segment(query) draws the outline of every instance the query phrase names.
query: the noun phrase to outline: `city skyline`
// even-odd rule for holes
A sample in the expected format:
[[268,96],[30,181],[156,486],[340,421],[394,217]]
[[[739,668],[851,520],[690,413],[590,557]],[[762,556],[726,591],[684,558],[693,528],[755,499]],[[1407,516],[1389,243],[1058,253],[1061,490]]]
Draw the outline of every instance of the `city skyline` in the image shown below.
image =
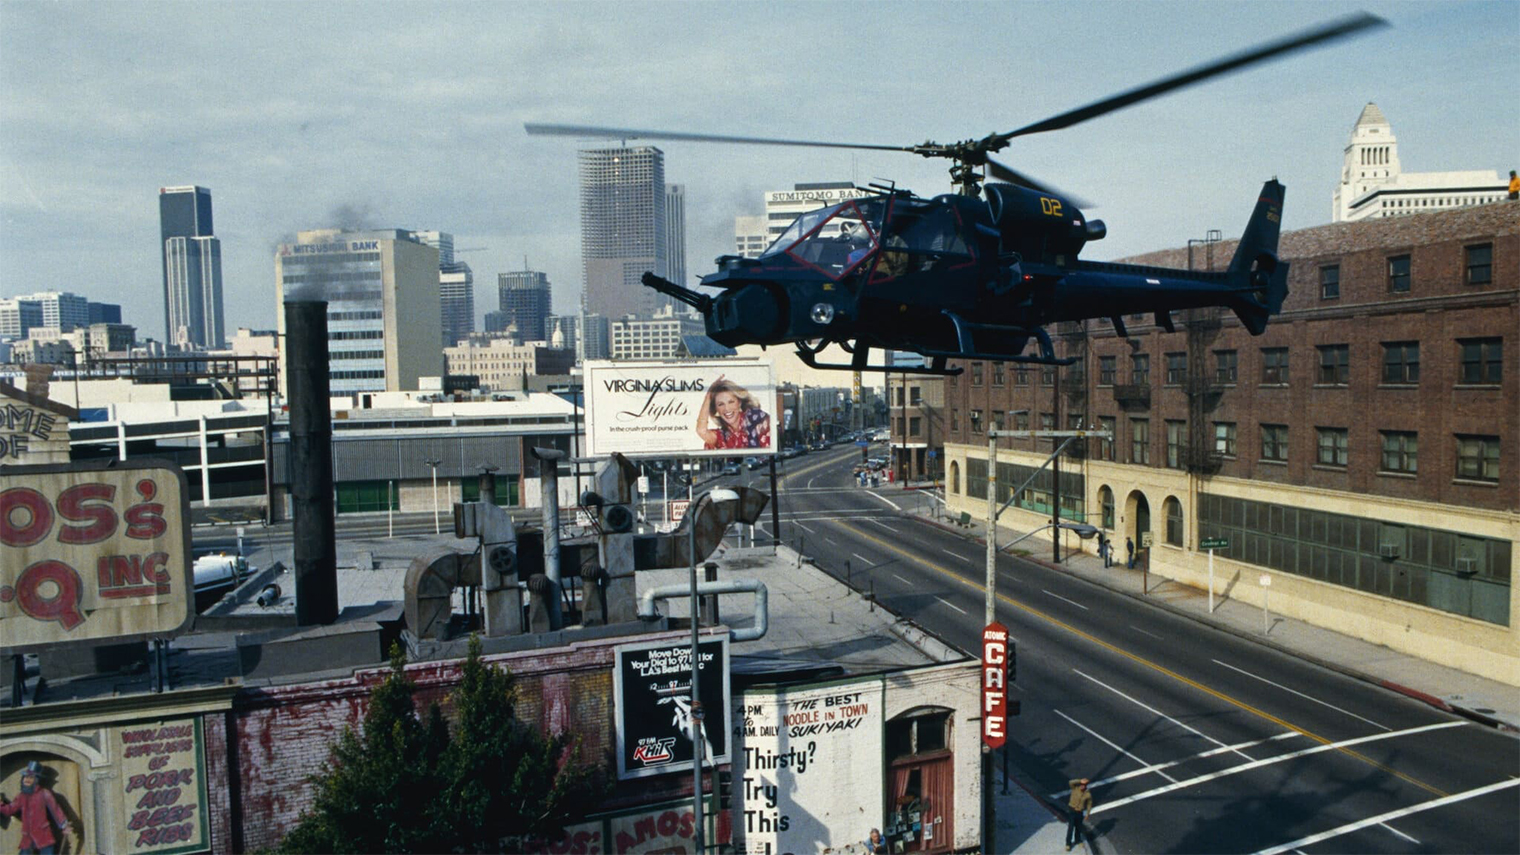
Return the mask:
[[[580,275],[576,150],[619,141],[528,138],[524,121],[572,122],[890,144],[959,139],[1019,125],[1360,8],[1388,18],[1389,28],[1218,80],[1074,129],[1023,139],[1005,161],[1094,203],[1111,236],[1087,252],[1098,261],[1182,244],[1212,228],[1234,233],[1245,219],[1239,198],[1275,174],[1288,186],[1287,230],[1325,223],[1348,134],[1364,104],[1375,101],[1395,122],[1407,171],[1514,169],[1515,121],[1497,105],[1520,69],[1507,37],[1520,21],[1520,8],[1508,3],[1372,3],[967,5],[933,13],[911,4],[881,3],[858,23],[859,43],[915,45],[881,75],[859,75],[857,50],[819,48],[821,35],[837,25],[838,5],[716,7],[637,4],[485,8],[446,4],[424,23],[334,9],[233,5],[120,5],[92,10],[87,27],[75,7],[12,3],[0,36],[0,97],[9,120],[0,131],[4,221],[15,242],[0,263],[5,296],[40,289],[68,290],[125,305],[144,337],[164,338],[146,307],[162,301],[151,188],[190,181],[217,189],[227,328],[275,326],[265,293],[272,270],[270,249],[301,229],[448,227],[462,244],[488,248],[468,260],[483,280],[514,268],[525,253],[557,284],[559,306],[578,304]],[[929,196],[949,188],[941,165],[897,154],[695,144],[663,141],[667,183],[684,185],[690,278],[710,272],[712,257],[732,250],[734,216],[761,213],[765,191],[813,180],[889,181]],[[978,72],[983,99],[945,98],[953,82],[923,71],[945,55]],[[441,71],[420,81],[388,73],[398,60]],[[340,23],[356,50],[336,53],[324,47]],[[186,61],[217,70],[189,82],[171,71]]]

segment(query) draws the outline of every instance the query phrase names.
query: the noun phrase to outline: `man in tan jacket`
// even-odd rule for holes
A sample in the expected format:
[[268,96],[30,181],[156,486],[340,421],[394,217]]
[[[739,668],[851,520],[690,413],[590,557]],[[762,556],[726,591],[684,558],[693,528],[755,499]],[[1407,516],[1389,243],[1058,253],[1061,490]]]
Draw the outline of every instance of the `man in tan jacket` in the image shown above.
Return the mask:
[[1088,790],[1089,778],[1081,778],[1068,781],[1071,792],[1069,800],[1069,823],[1066,839],[1066,848],[1068,852],[1081,841],[1082,823],[1090,812],[1093,804],[1093,798]]

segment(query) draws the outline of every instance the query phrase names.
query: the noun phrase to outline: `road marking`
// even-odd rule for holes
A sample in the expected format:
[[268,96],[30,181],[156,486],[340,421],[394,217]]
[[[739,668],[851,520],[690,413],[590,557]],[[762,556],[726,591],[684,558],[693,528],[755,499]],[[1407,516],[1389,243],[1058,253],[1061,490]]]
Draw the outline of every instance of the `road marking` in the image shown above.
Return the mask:
[[1085,611],[1090,610],[1087,606],[1081,604],[1062,596],[1056,594],[1046,589],[1042,589],[1042,592],[1057,599],[1064,601]]
[[1398,809],[1373,817],[1351,823],[1272,848],[1261,850],[1256,855],[1274,855],[1346,834],[1372,825],[1384,823],[1389,820],[1440,807],[1495,792],[1508,787],[1520,786],[1520,781],[1511,779],[1460,793],[1450,795],[1406,808]]
[[852,556],[866,563],[868,566],[874,563],[871,559],[861,555],[857,553],[852,553]]
[[1164,641],[1165,639],[1161,636],[1143,629],[1132,624],[1128,626],[1134,630],[1148,636]]
[[[1195,728],[1169,716],[1135,698],[1130,696],[1119,690],[1102,682],[1078,669],[1072,669],[1075,673],[1103,687],[1153,714],[1166,719],[1174,724],[1211,742],[1218,746],[1225,747],[1224,743],[1203,733]],[[1249,761],[1255,761],[1238,748],[1233,751]]]
[[965,610],[947,601],[940,597],[936,596],[934,599],[964,615],[970,614]]
[[909,585],[913,585],[914,583],[907,579],[895,573],[892,573],[893,577],[904,583]]
[[[1113,809],[1127,804],[1224,777],[1326,751],[1343,749],[1350,746],[1440,729],[1465,726],[1467,721],[1449,721],[1398,731],[1377,734],[1336,742],[1332,742],[1269,758],[1250,762],[1161,787],[1103,804],[1092,809],[1093,814]],[[1375,824],[1386,818],[1394,818],[1390,815],[1356,824],[1357,828]],[[1306,844],[1306,838],[1271,852],[1279,852]],[[1435,801],[1442,802],[1452,797],[1447,796]],[[1507,782],[1511,786],[1519,782]]]
[[[1296,731],[1324,745],[1331,745],[1331,740],[1169,669],[1151,660],[1104,640],[1005,594],[997,594],[997,599],[1015,608],[1144,667],[1285,729]],[[950,569],[884,541],[856,528],[856,532],[859,536],[968,588],[981,592],[985,591],[984,586]],[[1445,791],[1345,747],[1339,747],[1342,753],[1438,796],[1448,795]]]
[[901,511],[900,506],[880,494],[873,492],[868,492],[867,494],[886,503],[889,506],[895,510]]
[[809,479],[806,489],[810,490],[813,489],[813,483],[816,479],[817,476],[813,476],[815,477]]
[[940,548],[940,551],[957,558],[969,562],[972,560],[950,550],[944,548]]
[[1386,731],[1393,730],[1391,728],[1311,696],[1226,663],[1220,660],[1211,660],[1221,666],[1237,672],[1321,705],[1340,712]]
[[1400,837],[1405,839],[1416,845],[1421,845],[1420,841],[1386,824],[1386,822],[1382,822],[1378,825]]
[[875,519],[866,518],[864,521],[875,525],[895,534],[899,533],[897,529],[886,525]]
[[[1052,709],[1055,713],[1120,753],[1141,764],[1145,771],[1155,771],[1163,777],[1175,783],[1176,779],[1167,774],[1158,767],[1147,762],[1067,715],[1058,709]],[[1052,796],[1052,798],[1059,798],[1059,793]],[[1094,784],[1103,782],[1090,782],[1090,787]]]
[[[1271,737],[1239,743],[1235,745],[1212,749],[1179,759],[1095,780],[1090,783],[1090,788],[1107,785],[1132,778],[1156,772],[1194,760],[1206,758],[1238,749],[1248,748],[1274,741],[1300,737],[1304,735],[1295,731],[1287,731]],[[1068,792],[1064,790],[1049,795],[1053,799],[1058,798]]]
[[795,525],[802,528],[806,531],[812,534],[816,534],[815,530],[801,522],[802,521],[792,520],[790,522]]
[[824,540],[829,543],[837,545],[837,542],[831,538],[824,536]]

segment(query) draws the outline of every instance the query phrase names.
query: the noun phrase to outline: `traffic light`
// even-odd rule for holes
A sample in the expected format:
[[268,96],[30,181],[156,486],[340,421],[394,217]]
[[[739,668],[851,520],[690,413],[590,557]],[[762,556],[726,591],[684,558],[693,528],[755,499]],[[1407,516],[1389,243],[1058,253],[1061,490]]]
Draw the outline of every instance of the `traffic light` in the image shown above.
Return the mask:
[[1017,648],[1016,643],[1011,638],[1008,643],[1007,664],[1007,681],[1010,683],[1016,682],[1017,676]]
[[732,771],[720,769],[717,773],[718,806],[720,810],[730,810],[732,806]]

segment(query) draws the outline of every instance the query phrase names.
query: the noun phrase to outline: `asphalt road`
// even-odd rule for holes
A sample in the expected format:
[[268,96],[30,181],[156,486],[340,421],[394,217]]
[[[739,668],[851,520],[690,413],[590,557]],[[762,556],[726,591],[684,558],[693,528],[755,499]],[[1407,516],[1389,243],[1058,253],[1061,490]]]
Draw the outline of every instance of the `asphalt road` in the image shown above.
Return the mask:
[[[1024,779],[1060,802],[1070,777],[1092,778],[1094,848],[1101,852],[1520,852],[1520,740],[1033,562],[1005,556],[998,562],[997,615],[1018,641],[1017,697],[1023,714],[1012,723],[1008,757]],[[780,496],[783,540],[798,545],[823,568],[966,650],[977,651],[984,614],[985,549],[963,536],[902,515],[898,509],[926,497],[897,489],[860,490],[848,474],[860,451],[852,446],[786,461]],[[725,479],[760,485],[762,471]],[[1049,541],[1031,548],[1048,557]]]

